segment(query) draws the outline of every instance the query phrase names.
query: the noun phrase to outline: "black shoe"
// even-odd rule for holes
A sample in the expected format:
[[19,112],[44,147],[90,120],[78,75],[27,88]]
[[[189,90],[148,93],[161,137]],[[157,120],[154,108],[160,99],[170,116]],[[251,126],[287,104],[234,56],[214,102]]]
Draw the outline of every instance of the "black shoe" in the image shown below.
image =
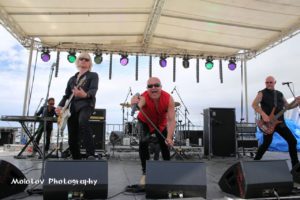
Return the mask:
[[95,155],[91,155],[87,157],[87,160],[98,160],[98,157]]

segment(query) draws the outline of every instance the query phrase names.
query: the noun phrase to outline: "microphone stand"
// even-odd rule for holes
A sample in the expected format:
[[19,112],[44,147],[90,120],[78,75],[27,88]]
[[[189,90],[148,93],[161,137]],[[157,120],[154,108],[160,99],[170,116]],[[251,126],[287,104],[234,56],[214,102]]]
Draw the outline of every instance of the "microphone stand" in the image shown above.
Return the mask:
[[180,95],[176,87],[172,90],[175,91],[181,102],[184,107],[184,132],[186,132],[187,118],[188,120],[187,115],[188,114],[190,114]]
[[[36,114],[38,111],[40,107],[41,103],[44,98],[41,98],[39,103],[37,107],[35,113],[34,111],[34,116],[36,116]],[[35,136],[34,132],[35,134],[36,121],[33,122],[33,127],[30,128],[32,128],[31,132],[32,131],[34,138]]]
[[[49,96],[49,92],[52,79],[54,68],[55,65],[53,63],[50,69],[49,80],[48,85],[47,92],[44,104],[43,116],[44,130],[43,128],[44,136],[44,142],[42,147],[43,149],[42,151],[40,150],[42,153],[42,163],[41,176],[40,178],[41,180],[44,179],[45,161],[45,146],[46,138],[45,133],[46,135],[47,116],[44,115],[47,113],[48,106],[47,105],[47,101]],[[37,189],[32,188],[27,190],[27,192],[29,192],[37,194],[41,194],[43,193],[43,189]],[[38,148],[37,150],[39,150]]]
[[[288,82],[285,84],[287,85],[289,89],[292,94],[292,95],[294,98],[295,100],[296,98],[296,97],[290,86],[290,83]],[[299,108],[300,110],[300,105],[298,103],[298,112],[300,116],[300,111]]]
[[47,132],[46,130],[47,122],[47,118],[46,113],[48,112],[47,108],[48,110],[47,100],[48,102],[50,88],[52,80],[52,78],[55,64],[54,66],[53,63],[50,69],[49,80],[48,84],[47,91],[44,103],[44,109],[43,113],[44,125],[44,139],[43,137],[44,141],[43,145],[42,149],[43,147],[42,153],[43,151],[42,158],[42,167],[41,178],[45,177],[44,176],[44,170],[45,154],[45,150],[46,136]]
[[[125,105],[130,94],[131,96],[132,94],[131,87],[129,87],[129,90],[125,99],[122,106],[122,127],[125,135]],[[128,110],[127,112],[127,121],[128,119]]]

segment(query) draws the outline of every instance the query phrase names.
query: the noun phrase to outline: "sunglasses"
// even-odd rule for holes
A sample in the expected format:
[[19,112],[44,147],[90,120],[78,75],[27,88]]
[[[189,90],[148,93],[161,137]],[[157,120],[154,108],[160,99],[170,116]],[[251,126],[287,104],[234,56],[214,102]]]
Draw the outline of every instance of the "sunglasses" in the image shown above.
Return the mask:
[[89,62],[91,60],[87,58],[79,58],[80,61],[84,61],[83,60],[87,62]]
[[160,87],[162,85],[159,83],[155,83],[157,84],[149,84],[148,83],[147,88]]
[[274,82],[264,82],[267,84],[272,84]]

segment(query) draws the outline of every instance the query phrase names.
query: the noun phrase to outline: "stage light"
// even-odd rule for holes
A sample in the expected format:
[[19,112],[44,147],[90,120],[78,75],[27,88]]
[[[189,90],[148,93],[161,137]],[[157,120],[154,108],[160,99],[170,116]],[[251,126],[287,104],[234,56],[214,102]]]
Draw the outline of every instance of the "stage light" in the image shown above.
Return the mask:
[[70,50],[69,52],[69,56],[68,54],[67,58],[70,63],[74,63],[76,60],[76,54],[75,50]]
[[206,60],[205,66],[207,70],[208,69],[209,70],[213,68],[214,65],[212,56],[208,56]]
[[166,67],[167,66],[167,62],[166,57],[168,56],[164,55],[161,55],[159,62],[160,66],[162,67]]
[[49,49],[45,49],[45,47],[42,51],[41,58],[43,62],[48,62],[50,59],[51,58]]
[[126,66],[129,62],[128,55],[124,54],[121,54],[120,63],[122,66]]
[[188,56],[184,56],[183,59],[183,60],[182,64],[184,68],[189,68],[189,57]]
[[231,57],[228,64],[228,68],[232,71],[236,69],[236,58],[235,57]]
[[102,53],[97,51],[95,52],[94,63],[99,64],[101,64],[103,60]]

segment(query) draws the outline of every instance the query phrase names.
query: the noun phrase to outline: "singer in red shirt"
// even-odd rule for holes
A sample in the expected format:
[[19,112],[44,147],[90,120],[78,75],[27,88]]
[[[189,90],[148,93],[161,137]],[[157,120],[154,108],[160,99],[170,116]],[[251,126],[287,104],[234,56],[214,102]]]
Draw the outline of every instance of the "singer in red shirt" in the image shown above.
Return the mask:
[[[163,90],[162,91],[162,86],[159,78],[155,77],[151,77],[147,82],[147,90],[141,94],[141,96],[134,95],[131,100],[131,105],[138,105],[139,109],[144,112],[139,112],[137,117],[138,119],[137,128],[140,134],[139,152],[140,160],[141,160],[143,175],[146,171],[146,160],[150,160],[149,146],[149,142],[155,138],[159,144],[161,150],[162,156],[164,160],[170,160],[170,155],[169,146],[173,146],[173,136],[176,124],[175,117],[175,106],[174,101],[171,95]],[[165,137],[164,139],[149,121],[150,119],[156,127]]]

